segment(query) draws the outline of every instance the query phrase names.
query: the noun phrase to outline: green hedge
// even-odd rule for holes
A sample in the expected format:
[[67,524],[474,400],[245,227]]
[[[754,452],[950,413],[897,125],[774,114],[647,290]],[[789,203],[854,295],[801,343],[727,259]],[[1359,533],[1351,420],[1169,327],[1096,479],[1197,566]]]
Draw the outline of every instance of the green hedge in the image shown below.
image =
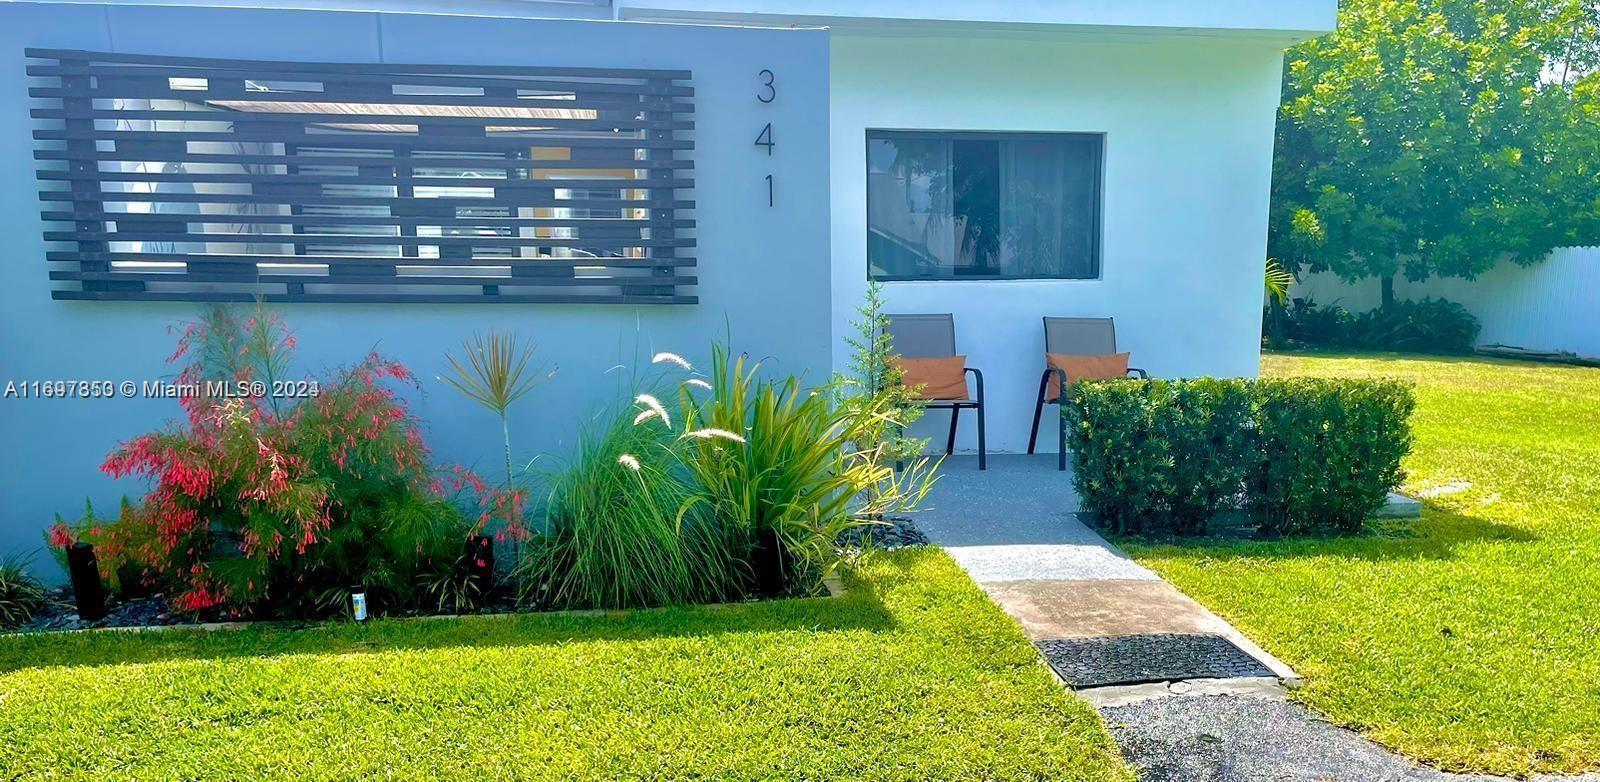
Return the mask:
[[1102,527],[1118,534],[1205,534],[1209,520],[1220,511],[1243,507],[1266,534],[1295,534],[1358,531],[1402,477],[1400,461],[1410,447],[1409,418],[1414,405],[1409,385],[1392,381],[1304,379],[1202,380],[1108,381],[1075,384],[1064,407],[1075,474],[1073,478],[1084,508]]

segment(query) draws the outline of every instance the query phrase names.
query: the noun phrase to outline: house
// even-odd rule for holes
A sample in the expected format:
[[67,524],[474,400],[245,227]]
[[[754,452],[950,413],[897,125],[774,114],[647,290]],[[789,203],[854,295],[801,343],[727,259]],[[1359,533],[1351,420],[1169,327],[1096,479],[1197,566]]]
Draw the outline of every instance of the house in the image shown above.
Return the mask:
[[[0,227],[11,267],[0,300],[0,370],[8,382],[111,381],[115,399],[11,398],[0,400],[0,425],[8,444],[0,471],[0,551],[31,547],[51,515],[130,491],[95,475],[101,453],[175,415],[175,405],[144,385],[168,377],[172,326],[193,316],[199,302],[266,295],[300,332],[301,358],[311,366],[351,361],[375,346],[431,379],[464,335],[496,327],[531,337],[561,373],[515,422],[521,449],[559,454],[604,390],[629,382],[615,367],[666,348],[697,356],[719,334],[778,369],[821,379],[847,361],[843,338],[870,277],[885,281],[891,312],[954,313],[960,350],[987,375],[991,450],[1024,448],[1042,356],[1042,316],[1114,316],[1121,345],[1155,376],[1255,374],[1273,130],[1284,48],[1334,28],[1336,0],[1177,0],[1018,2],[995,0],[263,0],[206,2],[0,3]],[[416,404],[440,458],[470,463],[490,458],[498,430],[485,414],[437,385]]]

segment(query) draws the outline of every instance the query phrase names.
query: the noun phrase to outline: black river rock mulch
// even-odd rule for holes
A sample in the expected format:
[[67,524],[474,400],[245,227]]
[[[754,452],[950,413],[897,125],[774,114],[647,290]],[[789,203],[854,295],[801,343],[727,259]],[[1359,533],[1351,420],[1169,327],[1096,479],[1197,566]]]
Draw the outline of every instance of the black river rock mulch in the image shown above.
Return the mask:
[[860,549],[871,548],[883,550],[890,550],[928,545],[930,539],[908,518],[897,517],[883,520],[869,524],[850,528],[839,536],[837,544],[841,549]]

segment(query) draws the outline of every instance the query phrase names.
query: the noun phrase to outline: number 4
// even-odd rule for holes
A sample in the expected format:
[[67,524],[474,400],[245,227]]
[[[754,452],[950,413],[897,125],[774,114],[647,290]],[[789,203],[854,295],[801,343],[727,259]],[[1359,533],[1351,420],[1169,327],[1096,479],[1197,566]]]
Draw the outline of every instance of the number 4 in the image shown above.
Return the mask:
[[773,155],[773,149],[775,145],[773,138],[773,130],[772,125],[769,121],[758,136],[754,143],[758,146],[764,146],[769,156]]

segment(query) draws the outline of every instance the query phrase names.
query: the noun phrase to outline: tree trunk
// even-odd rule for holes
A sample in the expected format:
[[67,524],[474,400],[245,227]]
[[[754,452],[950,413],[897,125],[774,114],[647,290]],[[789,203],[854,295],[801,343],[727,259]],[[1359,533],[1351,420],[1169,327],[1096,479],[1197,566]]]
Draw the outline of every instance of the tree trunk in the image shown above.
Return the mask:
[[1393,275],[1386,275],[1381,278],[1381,307],[1386,308],[1390,307],[1395,303],[1394,284],[1394,280]]

